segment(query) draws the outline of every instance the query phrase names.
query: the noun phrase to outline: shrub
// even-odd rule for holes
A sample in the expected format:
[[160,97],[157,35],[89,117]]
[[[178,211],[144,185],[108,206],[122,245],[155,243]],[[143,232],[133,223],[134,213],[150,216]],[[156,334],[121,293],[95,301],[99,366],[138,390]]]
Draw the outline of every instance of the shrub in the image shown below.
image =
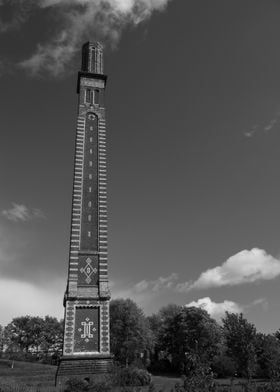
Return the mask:
[[88,386],[87,392],[110,392],[112,389],[112,381],[108,378],[110,377],[102,376],[95,379],[91,380]]
[[146,371],[146,370],[133,367],[130,367],[126,368],[115,368],[115,369],[112,376],[113,378],[113,384],[119,386],[146,386],[150,384],[151,382],[151,374]]
[[79,378],[74,377],[69,379],[65,382],[66,387],[64,391],[65,392],[83,392],[88,391],[88,383],[85,381]]
[[[154,360],[148,368],[153,374],[156,373],[166,373],[173,374],[175,369],[174,369],[171,362],[166,358],[163,358],[156,361],[155,362]],[[176,374],[176,371],[175,372]]]
[[218,355],[213,358],[213,361],[211,366],[214,373],[215,373],[216,377],[221,378],[234,377],[236,373],[237,369],[236,370],[236,365],[233,360],[233,359],[228,356],[224,354],[220,355]]

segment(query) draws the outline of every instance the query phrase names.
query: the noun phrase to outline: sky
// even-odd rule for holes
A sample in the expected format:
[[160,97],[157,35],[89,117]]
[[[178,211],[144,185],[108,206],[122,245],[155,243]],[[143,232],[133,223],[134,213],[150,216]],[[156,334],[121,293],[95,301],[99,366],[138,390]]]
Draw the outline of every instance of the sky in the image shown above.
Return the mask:
[[261,331],[273,332],[280,328],[279,284],[280,280],[280,53],[280,0],[0,0],[0,237],[0,324],[5,325],[14,317],[27,314],[63,318],[63,296],[66,285],[68,261],[74,147],[77,104],[76,84],[80,63],[80,49],[83,42],[99,40],[105,47],[105,70],[108,77],[106,96],[108,143],[109,268],[112,297],[132,298],[150,315],[169,303],[204,307],[219,322],[226,311],[241,312]]

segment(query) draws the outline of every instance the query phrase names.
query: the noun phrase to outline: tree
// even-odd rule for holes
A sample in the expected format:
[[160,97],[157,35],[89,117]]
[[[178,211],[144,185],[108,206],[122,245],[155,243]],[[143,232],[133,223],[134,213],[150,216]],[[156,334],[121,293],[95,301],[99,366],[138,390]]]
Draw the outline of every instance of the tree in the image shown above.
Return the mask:
[[2,355],[4,347],[4,329],[2,325],[0,325],[0,356]]
[[169,336],[170,328],[175,316],[179,314],[182,308],[182,307],[174,304],[170,304],[161,308],[158,313],[148,317],[148,321],[150,326],[150,328],[153,333],[156,345],[158,349],[164,352],[166,347],[166,343],[169,342]]
[[36,352],[38,353],[42,351],[47,352],[56,352],[62,350],[63,330],[63,322],[58,322],[56,318],[48,316],[44,319],[40,317],[23,316],[12,319],[12,322],[7,325],[4,330],[5,339],[5,343],[7,347],[7,351],[19,351],[25,353],[32,352]]
[[279,378],[280,374],[280,343],[278,339],[275,335],[269,335],[271,334],[266,335],[262,333],[257,333],[256,338],[256,343],[257,369],[257,376],[261,378],[265,378],[274,379]]
[[151,350],[153,346],[153,337],[147,320],[144,315],[142,309],[137,306],[137,304],[130,299],[117,299],[110,302],[110,333],[111,349],[117,360],[121,363],[127,366],[137,359],[137,357],[146,350]]
[[174,350],[169,346],[172,345],[170,335],[173,321],[175,316],[179,314],[182,308],[182,307],[175,304],[170,304],[166,306],[161,308],[158,313],[148,317],[148,321],[153,335],[155,345],[151,357],[151,368],[155,371],[172,371],[172,363],[170,353]]
[[40,317],[31,317],[28,323],[27,324],[27,331],[30,345],[29,346],[28,350],[33,350],[37,352],[37,354],[40,350],[40,347],[44,339],[43,335],[44,325],[44,320]]
[[227,352],[230,357],[235,361],[237,368],[238,373],[243,376],[245,376],[249,379],[251,378],[256,367],[256,352],[255,348],[256,340],[256,329],[254,324],[250,323],[244,318],[242,313],[238,314],[226,312],[226,316],[223,320],[223,332],[227,348]]
[[274,334],[275,338],[280,342],[280,329],[278,329]]
[[63,338],[63,333],[64,321],[62,320],[58,321],[56,318],[49,316],[45,316],[42,332],[42,339],[40,349],[46,353],[50,353],[57,354],[62,352]]
[[172,355],[177,355],[177,360],[182,371],[186,374],[191,374],[196,372],[200,368],[200,373],[204,369],[209,369],[214,356],[217,354],[219,344],[221,337],[221,331],[216,321],[210,317],[206,310],[195,307],[184,307],[179,314],[175,316],[173,330],[175,333],[174,341],[175,351]]
[[220,343],[218,346],[218,352],[214,357],[211,366],[214,373],[218,378],[223,378],[234,377],[236,373],[236,364],[232,358],[227,354],[227,348],[222,338]]
[[8,350],[15,351],[16,349],[23,352],[28,352],[32,347],[36,346],[38,347],[39,343],[40,329],[42,325],[43,320],[38,317],[34,318],[30,316],[23,316],[12,319],[14,320],[5,327],[5,333]]
[[157,342],[160,346],[163,351],[166,344],[169,343],[169,339],[168,335],[174,319],[181,311],[182,307],[175,304],[170,304],[161,308],[157,315],[153,315],[150,319],[151,327],[155,334],[157,338]]
[[212,359],[218,350],[218,346],[221,336],[220,328],[214,319],[212,319],[206,311],[202,309],[194,307],[179,307],[173,305],[163,309],[159,312],[162,318],[162,324],[159,329],[158,342],[161,349],[165,351],[165,357],[170,359],[173,370],[186,374],[190,374],[200,367],[209,367]]

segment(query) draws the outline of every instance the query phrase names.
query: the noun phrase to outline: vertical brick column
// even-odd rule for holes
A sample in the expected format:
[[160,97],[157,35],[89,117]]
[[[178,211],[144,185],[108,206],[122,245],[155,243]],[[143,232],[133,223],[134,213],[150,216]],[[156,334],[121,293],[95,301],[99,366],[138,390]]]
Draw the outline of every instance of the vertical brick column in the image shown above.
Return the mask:
[[107,176],[106,153],[106,128],[104,99],[106,82],[106,77],[103,73],[103,52],[100,44],[87,43],[83,46],[82,57],[82,70],[78,76],[78,92],[79,96],[74,165],[73,192],[72,201],[68,281],[64,300],[65,312],[65,320],[63,354],[57,371],[56,384],[63,384],[69,377],[76,376],[91,378],[98,373],[109,372],[112,361],[110,350],[109,309],[110,292],[108,281],[107,209]]

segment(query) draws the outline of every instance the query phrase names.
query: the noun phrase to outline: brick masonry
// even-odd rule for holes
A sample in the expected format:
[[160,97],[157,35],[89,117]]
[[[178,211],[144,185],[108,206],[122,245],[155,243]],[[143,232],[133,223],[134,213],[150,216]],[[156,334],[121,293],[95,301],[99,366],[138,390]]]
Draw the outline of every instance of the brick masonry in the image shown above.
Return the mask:
[[[101,45],[86,43],[83,48],[83,68],[78,77],[78,92],[79,96],[75,151],[70,239],[69,266],[67,286],[64,300],[65,312],[65,318],[63,356],[58,368],[56,380],[58,384],[64,381],[70,376],[108,371],[111,365],[109,325],[109,306],[110,294],[108,282],[107,235],[107,195],[106,132],[105,107],[104,103],[106,78],[103,74],[103,55]],[[87,63],[89,68],[85,69]]]

